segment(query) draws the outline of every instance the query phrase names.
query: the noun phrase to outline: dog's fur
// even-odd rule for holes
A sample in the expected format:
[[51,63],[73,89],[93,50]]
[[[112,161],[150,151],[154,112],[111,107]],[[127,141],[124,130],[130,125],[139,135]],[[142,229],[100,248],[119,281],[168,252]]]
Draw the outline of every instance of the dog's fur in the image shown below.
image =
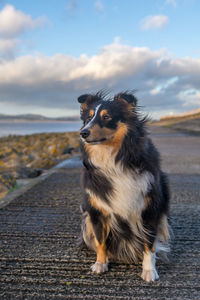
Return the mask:
[[156,253],[160,249],[165,250],[170,238],[168,220],[169,192],[166,175],[160,170],[159,154],[146,132],[146,119],[139,116],[136,97],[131,93],[121,93],[110,99],[99,92],[94,95],[89,94],[80,96],[78,100],[81,105],[81,118],[84,122],[80,133],[83,164],[82,184],[84,191],[84,198],[81,207],[83,215],[82,224],[82,236],[86,245],[97,253],[97,261],[92,267],[93,272],[100,273],[108,270],[108,259],[116,259],[127,262],[137,262],[138,257],[143,260],[143,269],[141,277],[147,281],[154,281],[158,276],[155,265]]

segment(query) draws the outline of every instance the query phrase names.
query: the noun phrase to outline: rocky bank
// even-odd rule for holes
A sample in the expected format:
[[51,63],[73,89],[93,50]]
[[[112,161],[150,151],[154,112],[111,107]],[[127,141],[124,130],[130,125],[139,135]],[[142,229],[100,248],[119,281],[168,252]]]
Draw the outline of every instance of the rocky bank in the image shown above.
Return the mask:
[[4,197],[9,192],[16,188],[18,188],[17,181],[19,179],[33,178],[39,176],[45,170],[49,169],[61,161],[66,159],[79,152],[79,136],[78,132],[68,132],[66,133],[48,133],[36,134],[21,136],[9,135],[11,136],[0,138],[0,198]]

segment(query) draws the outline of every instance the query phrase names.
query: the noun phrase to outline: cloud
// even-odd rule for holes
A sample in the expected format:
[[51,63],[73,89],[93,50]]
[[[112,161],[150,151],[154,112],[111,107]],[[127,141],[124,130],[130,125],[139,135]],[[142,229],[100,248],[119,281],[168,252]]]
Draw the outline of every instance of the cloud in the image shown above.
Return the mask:
[[17,39],[0,39],[0,52],[7,52],[12,51],[15,46],[17,45],[18,41]]
[[184,58],[176,58],[168,57],[164,51],[152,51],[148,48],[136,47],[121,44],[118,39],[113,43],[102,48],[100,52],[90,57],[86,55],[82,55],[78,58],[67,55],[59,54],[49,57],[43,55],[18,57],[12,60],[4,60],[0,61],[0,103],[8,103],[21,106],[40,107],[51,109],[78,109],[78,104],[76,98],[82,93],[94,92],[103,88],[111,90],[113,93],[128,89],[137,89],[139,101],[140,105],[144,105],[148,111],[154,111],[154,113],[162,111],[173,111],[175,112],[200,106],[200,59]]
[[20,40],[16,38],[11,38],[13,39],[0,39],[0,60],[3,59],[7,59],[9,60],[14,58],[17,50],[18,50],[18,45],[20,44]]
[[[200,90],[193,89],[189,89],[185,91],[180,91],[179,96],[179,98],[183,101],[183,105],[184,107],[197,106],[199,107],[200,105]],[[184,100],[187,99],[187,102]]]
[[0,57],[6,58],[8,59],[13,58],[15,54],[16,46],[21,44],[19,43],[23,42],[19,39],[19,36],[25,32],[25,31],[34,29],[39,27],[43,27],[47,22],[47,18],[44,16],[39,17],[36,19],[34,19],[30,16],[25,14],[21,11],[17,10],[11,5],[6,5],[0,12]]
[[165,4],[170,4],[174,6],[175,8],[177,5],[177,1],[175,0],[165,0]]
[[[61,85],[65,85],[70,84],[72,90],[80,89],[91,88],[93,84],[97,87],[108,80],[114,82],[118,81],[118,77],[133,75],[139,72],[145,66],[155,58],[159,56],[159,52],[152,52],[147,48],[134,48],[126,45],[122,45],[117,41],[112,44],[104,47],[97,55],[90,57],[86,55],[82,55],[78,58],[62,54],[58,54],[52,57],[47,57],[42,55],[36,56],[29,56],[19,57],[11,61],[5,61],[0,64],[0,84],[5,85],[14,83],[19,86],[32,86],[36,87],[46,85],[53,83]],[[4,72],[8,75],[6,77]]]
[[95,2],[95,8],[98,12],[102,13],[104,11],[104,7],[103,3],[99,0]]
[[156,29],[160,29],[164,27],[168,24],[168,17],[164,15],[157,15],[153,16],[148,16],[144,18],[141,22],[141,29],[144,30]]
[[33,28],[44,26],[46,19],[45,17],[40,17],[34,20],[31,16],[25,14],[21,11],[17,10],[11,5],[6,5],[0,12],[0,38],[12,38],[18,36],[18,35],[23,33],[25,30],[30,29],[35,29]]

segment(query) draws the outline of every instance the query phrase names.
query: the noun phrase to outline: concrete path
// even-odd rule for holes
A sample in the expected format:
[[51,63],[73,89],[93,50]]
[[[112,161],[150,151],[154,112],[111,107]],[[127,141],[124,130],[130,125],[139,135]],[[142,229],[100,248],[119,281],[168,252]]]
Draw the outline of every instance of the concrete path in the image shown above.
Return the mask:
[[79,207],[81,199],[81,193],[79,184],[80,169],[76,159],[75,166],[71,165],[57,170],[48,177],[17,198],[0,210],[0,299],[28,299],[111,299],[130,299],[187,300],[200,299],[200,137],[177,135],[171,131],[155,127],[152,131],[154,141],[163,154],[163,166],[170,174],[170,179],[172,194],[171,214],[172,224],[175,236],[170,257],[170,264],[158,263],[158,271],[161,279],[153,284],[146,283],[140,279],[141,265],[131,265],[111,263],[109,272],[102,275],[93,275],[89,270],[96,257],[90,250],[82,250],[79,254],[76,242],[80,228],[80,218]]

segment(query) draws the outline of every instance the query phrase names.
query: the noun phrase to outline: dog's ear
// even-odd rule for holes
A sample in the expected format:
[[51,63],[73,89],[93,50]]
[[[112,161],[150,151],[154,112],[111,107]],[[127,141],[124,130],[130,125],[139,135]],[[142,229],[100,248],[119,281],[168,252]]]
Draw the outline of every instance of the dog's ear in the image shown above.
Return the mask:
[[94,95],[90,94],[85,94],[78,97],[78,101],[81,105],[84,104],[88,105],[88,106],[96,102],[97,102],[101,99],[101,95],[102,94],[98,93]]
[[129,93],[121,93],[117,94],[114,98],[114,101],[122,101],[132,105],[135,106],[137,105],[137,99],[133,94]]
[[90,97],[92,96],[89,94],[84,94],[80,96],[79,96],[77,100],[78,100],[78,102],[82,104],[86,102],[89,98]]
[[84,114],[88,109],[91,105],[100,100],[100,96],[98,94],[94,95],[90,94],[86,94],[82,95],[78,97],[78,101],[81,105],[80,109],[81,119],[84,119]]

